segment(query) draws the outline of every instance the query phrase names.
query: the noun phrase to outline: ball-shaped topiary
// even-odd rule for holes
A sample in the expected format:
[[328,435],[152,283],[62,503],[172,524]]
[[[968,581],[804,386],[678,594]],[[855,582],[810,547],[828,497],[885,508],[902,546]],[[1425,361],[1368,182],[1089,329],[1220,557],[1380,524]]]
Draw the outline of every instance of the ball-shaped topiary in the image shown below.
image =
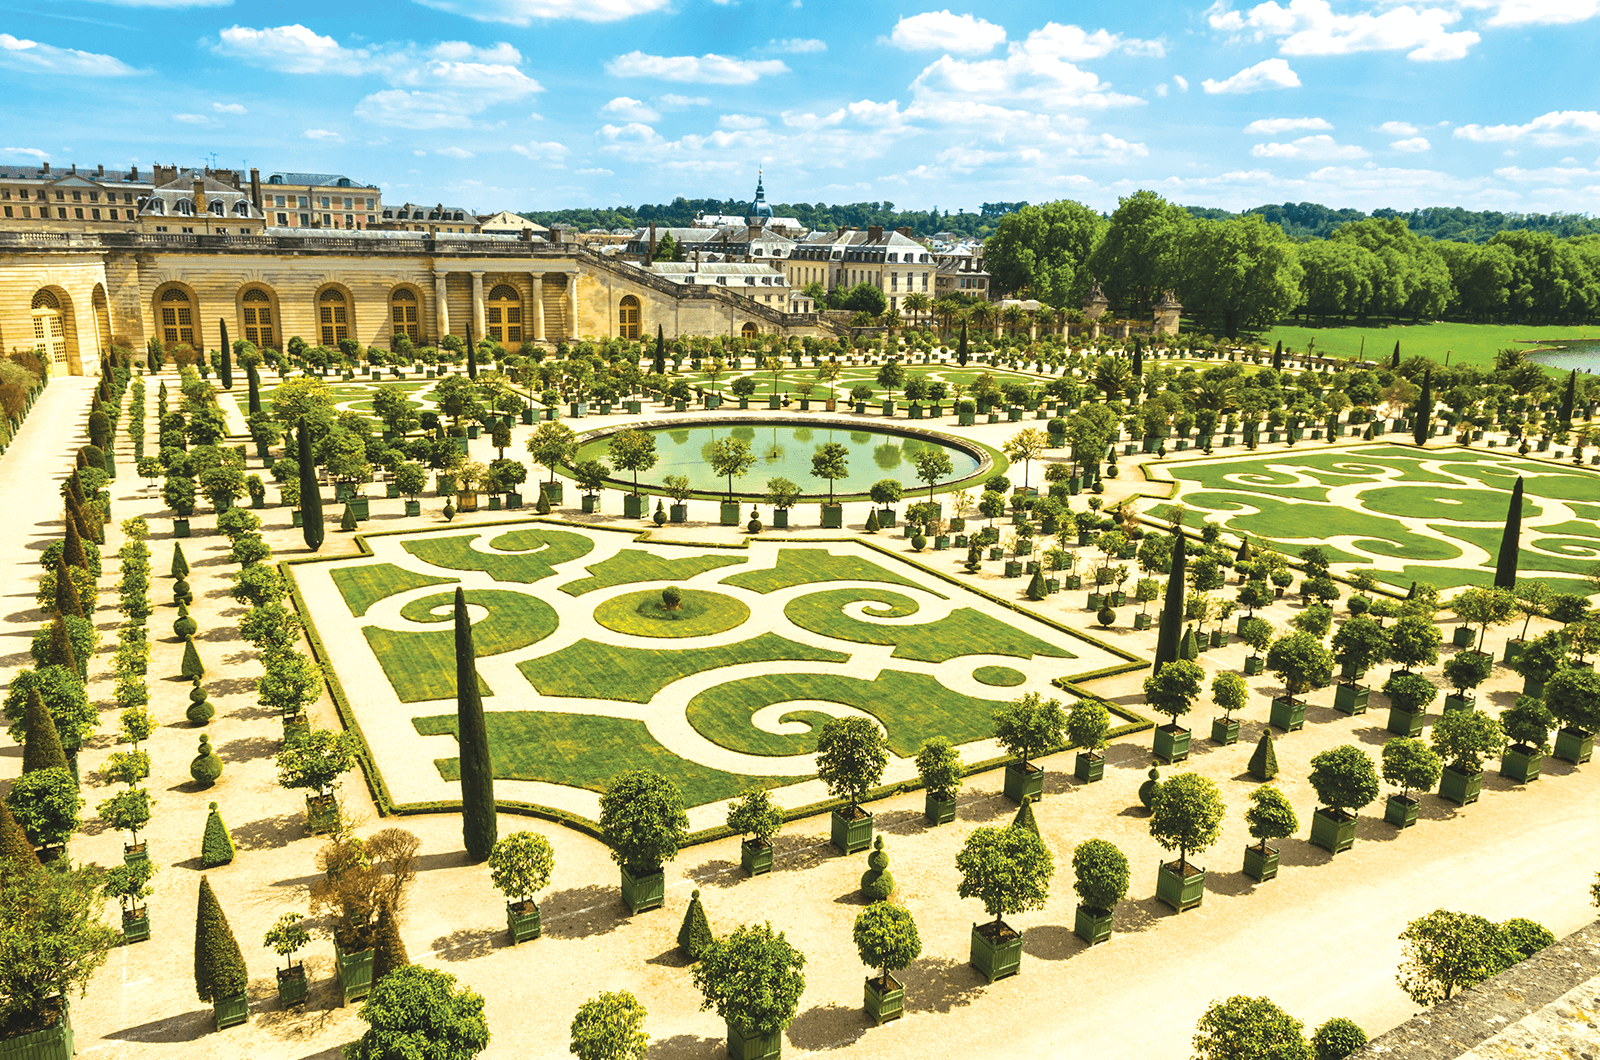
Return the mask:
[[1358,811],[1371,803],[1379,795],[1379,780],[1377,770],[1369,754],[1352,744],[1345,744],[1322,752],[1311,759],[1312,770],[1309,781],[1321,804],[1333,810],[1348,813]]
[[669,610],[675,610],[680,606],[682,599],[682,591],[678,586],[670,585],[662,588],[661,595],[663,607]]
[[1366,1045],[1368,1038],[1359,1026],[1347,1018],[1335,1017],[1317,1028],[1310,1043],[1317,1060],[1344,1060]]
[[202,787],[209,787],[219,778],[223,770],[222,760],[212,750],[208,734],[200,737],[198,752],[195,758],[191,761],[190,772],[196,783]]
[[1108,628],[1116,622],[1116,612],[1108,603],[1100,609],[1097,614],[1097,619],[1102,626]]
[[172,627],[174,635],[180,639],[186,639],[195,635],[198,631],[198,622],[188,614],[187,606],[180,603],[178,616]]
[[888,870],[890,859],[884,848],[884,837],[880,834],[875,838],[874,849],[867,855],[868,869],[861,877],[861,891],[871,901],[881,901],[887,899],[893,892],[895,886],[893,876]]
[[1137,793],[1141,803],[1147,811],[1152,809],[1155,797],[1161,786],[1160,774],[1158,768],[1152,767],[1149,771],[1146,780],[1140,786]]
[[764,528],[762,521],[760,520],[758,510],[753,508],[747,526],[748,532],[752,534],[758,534],[762,532]]
[[196,678],[195,684],[189,694],[190,703],[186,711],[186,719],[195,726],[204,726],[215,716],[215,708],[207,700],[205,691]]
[[193,603],[194,597],[190,583],[181,576],[173,584],[173,598],[175,603],[186,606]]
[[919,532],[912,536],[911,541],[911,546],[913,550],[919,552],[925,549],[927,545],[927,538],[923,533]]

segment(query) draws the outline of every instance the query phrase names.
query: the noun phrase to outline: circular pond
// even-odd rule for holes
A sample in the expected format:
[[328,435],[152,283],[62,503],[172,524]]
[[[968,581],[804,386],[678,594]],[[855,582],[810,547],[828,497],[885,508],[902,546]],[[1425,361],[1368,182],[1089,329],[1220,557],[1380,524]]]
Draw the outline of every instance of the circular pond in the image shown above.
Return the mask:
[[[835,494],[865,493],[874,483],[887,478],[899,481],[908,493],[927,487],[916,476],[916,456],[927,450],[941,450],[948,456],[953,470],[939,484],[957,481],[974,475],[986,464],[981,449],[931,432],[913,432],[820,423],[766,421],[701,423],[682,426],[643,426],[638,428],[655,437],[657,464],[639,480],[657,489],[667,475],[687,476],[691,489],[703,493],[726,493],[728,483],[710,468],[711,447],[717,441],[732,438],[746,442],[756,460],[744,477],[734,480],[734,492],[747,496],[765,494],[767,480],[780,476],[792,480],[807,495],[827,495],[828,481],[811,475],[812,457],[830,442],[846,447],[847,476],[833,481]],[[597,459],[609,465],[608,445],[614,431],[583,442],[575,460]],[[631,484],[631,475],[613,471],[613,479]]]

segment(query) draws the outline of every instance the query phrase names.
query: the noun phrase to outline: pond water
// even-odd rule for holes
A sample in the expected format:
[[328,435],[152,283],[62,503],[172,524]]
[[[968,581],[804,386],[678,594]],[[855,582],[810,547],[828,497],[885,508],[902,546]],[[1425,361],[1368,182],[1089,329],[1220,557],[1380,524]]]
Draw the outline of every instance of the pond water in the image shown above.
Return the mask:
[[[659,485],[667,475],[685,475],[694,490],[707,493],[726,492],[726,480],[714,474],[708,462],[712,442],[730,437],[746,441],[757,459],[747,474],[734,482],[735,492],[749,495],[765,493],[767,479],[780,476],[790,479],[807,495],[828,494],[828,482],[811,475],[812,458],[826,443],[835,442],[846,446],[848,475],[833,482],[835,494],[862,493],[886,477],[901,482],[907,492],[927,487],[916,478],[915,459],[920,452],[930,449],[944,450],[954,470],[942,482],[954,481],[974,474],[980,466],[979,458],[959,448],[927,439],[877,430],[836,428],[790,424],[720,424],[677,428],[657,428],[646,432],[655,436],[658,461],[652,470],[639,476],[641,484]],[[578,460],[597,459],[608,464],[608,439],[602,438],[587,443],[579,450]],[[631,481],[630,473],[612,472],[620,481]]]
[[1600,370],[1600,338],[1582,338],[1569,340],[1556,340],[1540,345],[1550,347],[1537,349],[1530,353],[1531,359],[1543,365],[1562,370],[1576,369],[1581,373]]

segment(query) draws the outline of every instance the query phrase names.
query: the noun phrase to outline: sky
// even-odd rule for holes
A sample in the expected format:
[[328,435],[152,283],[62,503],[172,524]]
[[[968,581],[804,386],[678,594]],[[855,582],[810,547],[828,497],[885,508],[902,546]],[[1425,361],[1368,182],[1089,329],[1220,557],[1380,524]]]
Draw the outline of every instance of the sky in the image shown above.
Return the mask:
[[898,208],[976,210],[984,202],[1073,198],[1105,211],[1141,187],[1180,203],[1234,209],[1287,200],[1363,209],[1444,205],[1526,212],[1600,213],[1600,100],[1592,59],[1600,37],[1600,0],[1270,0],[1263,4],[1150,2],[892,4],[869,0],[355,0],[339,4],[229,0],[0,0],[0,81],[6,101],[0,162],[126,166],[158,163],[341,173],[383,187],[385,202],[444,202],[485,212],[667,202],[676,196],[749,198],[761,167],[771,202],[892,201]]

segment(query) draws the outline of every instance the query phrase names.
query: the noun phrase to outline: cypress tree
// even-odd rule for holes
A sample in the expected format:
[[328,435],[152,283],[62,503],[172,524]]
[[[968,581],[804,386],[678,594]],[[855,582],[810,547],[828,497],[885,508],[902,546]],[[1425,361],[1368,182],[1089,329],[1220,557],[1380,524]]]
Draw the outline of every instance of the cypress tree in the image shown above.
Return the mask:
[[1265,728],[1247,767],[1248,773],[1257,780],[1266,781],[1272,779],[1279,772],[1270,728]]
[[1172,552],[1171,567],[1163,603],[1158,632],[1158,640],[1154,660],[1154,669],[1158,670],[1164,663],[1174,661],[1178,658],[1180,634],[1184,603],[1186,556],[1186,539],[1181,530],[1177,533]]
[[470,380],[476,380],[478,372],[476,353],[470,323],[466,329],[467,374]]
[[714,939],[700,896],[700,891],[696,888],[692,893],[690,902],[677,936],[678,950],[691,960],[698,960],[705,949]]
[[226,917],[206,877],[202,876],[199,889],[195,935],[194,974],[198,1000],[213,1002],[243,994],[248,981],[247,970],[237,943]]
[[221,338],[221,355],[219,363],[219,379],[224,390],[231,390],[233,385],[232,366],[232,351],[225,320],[219,319]]
[[960,366],[965,367],[968,363],[969,358],[968,341],[968,326],[967,321],[963,318],[961,334],[958,345],[957,356],[957,361]]
[[397,919],[391,902],[385,901],[381,903],[376,923],[373,965],[373,985],[377,984],[386,974],[411,965],[408,952],[398,929]]
[[62,666],[72,673],[83,673],[72,649],[71,640],[62,616],[57,614],[52,623],[50,640],[46,653],[47,664]]
[[42,867],[33,846],[14,817],[5,801],[0,798],[0,879],[12,874],[24,873]]
[[1391,370],[1398,369],[1400,362],[1400,344],[1398,339],[1395,344],[1390,366]]
[[69,512],[64,519],[66,529],[64,546],[62,558],[68,565],[85,570],[90,570],[89,559],[82,543],[82,537],[79,533],[76,521]]
[[475,662],[475,651],[464,589],[458,585],[455,593],[454,610],[459,744],[464,846],[471,860],[479,863],[487,859],[497,837],[496,811],[486,728]]
[[211,868],[231,863],[236,855],[235,845],[227,828],[221,817],[217,803],[212,801],[209,805],[209,812],[203,835],[200,859],[202,868]]
[[310,551],[317,552],[324,540],[325,529],[320,488],[316,478],[311,449],[309,429],[302,416],[297,423],[297,456],[299,468],[301,505],[304,542]]
[[654,374],[665,376],[665,354],[664,333],[662,325],[658,324],[658,334],[655,347],[653,366]]
[[182,678],[200,678],[204,676],[205,670],[192,636],[186,636],[180,672]]
[[52,716],[45,706],[37,688],[30,688],[26,710],[24,747],[22,772],[26,774],[40,769],[57,768],[68,769],[68,763]]
[[66,514],[65,520],[73,524],[81,540],[93,540],[96,536],[89,524],[81,503],[76,500],[69,491],[65,496]]
[[1139,339],[1135,337],[1135,347],[1133,353],[1133,372],[1136,378],[1142,378],[1143,372],[1143,354]]
[[74,582],[64,560],[58,556],[56,579],[54,608],[57,615],[74,615],[80,617],[85,617],[82,604]]
[[1433,401],[1430,369],[1426,370],[1422,390],[1418,401],[1415,421],[1413,425],[1413,435],[1415,443],[1419,446],[1425,445],[1433,417]]
[[248,397],[248,414],[253,415],[261,411],[259,379],[259,373],[254,365],[246,365]]
[[1559,423],[1570,428],[1574,410],[1576,391],[1576,369],[1569,374],[1569,379],[1561,400],[1559,411]]
[[1271,365],[1274,371],[1281,371],[1283,366],[1283,344],[1280,339],[1276,344],[1276,346]]
[[1497,560],[1494,587],[1510,590],[1515,588],[1518,567],[1524,483],[1523,477],[1519,475],[1512,492]]
[[181,542],[175,542],[170,571],[171,576],[175,579],[182,579],[191,571],[181,546]]

